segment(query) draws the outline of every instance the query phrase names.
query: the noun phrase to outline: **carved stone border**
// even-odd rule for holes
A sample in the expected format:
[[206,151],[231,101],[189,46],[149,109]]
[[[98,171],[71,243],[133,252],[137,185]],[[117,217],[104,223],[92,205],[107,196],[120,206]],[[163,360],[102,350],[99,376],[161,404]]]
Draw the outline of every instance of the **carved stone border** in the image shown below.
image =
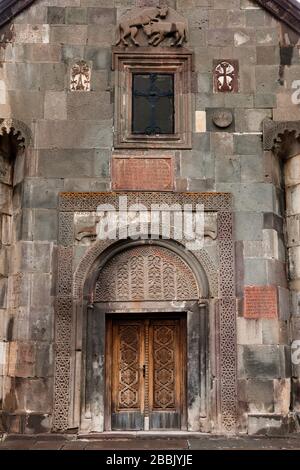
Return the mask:
[[[219,272],[219,290],[218,294],[219,304],[220,370],[220,401],[222,429],[228,432],[235,432],[237,417],[237,394],[236,313],[233,231],[232,202],[232,195],[227,193],[127,193],[128,204],[139,203],[143,204],[149,209],[151,204],[170,203],[191,204],[195,210],[197,204],[203,204],[206,211],[218,211],[218,234],[220,267]],[[69,421],[71,390],[71,363],[72,341],[74,328],[73,311],[74,298],[73,293],[77,288],[73,274],[74,236],[74,212],[94,212],[100,204],[115,204],[120,193],[61,193],[59,207],[58,276],[56,307],[55,336],[56,350],[53,431],[66,431],[69,426]],[[104,250],[104,244],[99,253]]]

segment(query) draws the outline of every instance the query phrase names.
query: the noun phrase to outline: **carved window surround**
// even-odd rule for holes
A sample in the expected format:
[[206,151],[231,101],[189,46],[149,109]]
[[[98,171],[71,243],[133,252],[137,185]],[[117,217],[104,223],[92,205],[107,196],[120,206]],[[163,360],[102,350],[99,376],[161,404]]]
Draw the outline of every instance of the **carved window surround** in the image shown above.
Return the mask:
[[[164,48],[148,48],[143,48],[128,50],[117,48],[113,48],[113,57],[112,68],[116,71],[115,102],[115,129],[114,144],[115,148],[178,148],[187,149],[191,148],[191,135],[192,131],[191,108],[191,84],[192,62],[192,52],[182,49],[177,49],[171,50]],[[137,135],[132,133],[132,77],[134,73],[152,73],[165,73],[174,74],[175,84],[175,133],[167,135]]]

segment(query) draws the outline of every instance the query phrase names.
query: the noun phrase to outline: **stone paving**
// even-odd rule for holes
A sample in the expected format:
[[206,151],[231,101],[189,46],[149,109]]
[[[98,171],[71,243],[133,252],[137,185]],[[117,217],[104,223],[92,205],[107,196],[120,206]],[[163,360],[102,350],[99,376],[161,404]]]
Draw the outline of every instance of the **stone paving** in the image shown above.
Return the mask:
[[195,438],[148,438],[144,437],[130,438],[80,439],[75,437],[51,436],[39,436],[35,437],[11,436],[0,442],[0,450],[121,450],[211,450],[300,450],[300,435],[294,435],[286,438],[276,437],[241,437],[229,438],[217,436],[206,436]]

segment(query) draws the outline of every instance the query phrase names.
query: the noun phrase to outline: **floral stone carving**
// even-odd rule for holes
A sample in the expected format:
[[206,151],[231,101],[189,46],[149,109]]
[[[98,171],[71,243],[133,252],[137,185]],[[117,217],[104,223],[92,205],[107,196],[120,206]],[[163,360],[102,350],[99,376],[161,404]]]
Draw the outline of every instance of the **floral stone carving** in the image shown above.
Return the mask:
[[116,46],[121,45],[127,47],[131,45],[138,46],[153,46],[155,47],[164,42],[168,46],[182,46],[187,40],[187,21],[175,11],[167,6],[135,9],[122,17],[118,25]]
[[83,60],[79,60],[71,66],[70,81],[70,91],[90,91],[91,83],[91,68],[87,62]]

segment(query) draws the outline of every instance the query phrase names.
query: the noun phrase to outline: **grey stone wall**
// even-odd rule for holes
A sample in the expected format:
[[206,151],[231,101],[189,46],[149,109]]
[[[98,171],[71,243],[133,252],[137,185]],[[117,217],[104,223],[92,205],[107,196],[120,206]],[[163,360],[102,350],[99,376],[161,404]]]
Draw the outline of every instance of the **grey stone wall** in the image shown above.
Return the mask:
[[[111,70],[111,53],[117,21],[128,9],[148,3],[133,0],[39,0],[2,30],[0,49],[0,118],[13,118],[23,121],[31,129],[34,139],[33,148],[25,154],[25,174],[20,188],[0,184],[0,209],[2,213],[2,246],[0,256],[0,399],[9,431],[41,432],[50,429],[53,391],[53,336],[58,194],[62,191],[107,191],[111,189],[110,164],[113,147],[114,74]],[[193,110],[194,124],[193,149],[177,152],[176,191],[226,191],[234,194],[237,283],[239,301],[238,324],[240,431],[254,432],[263,428],[268,417],[274,422],[289,413],[291,383],[289,321],[290,313],[284,232],[284,193],[280,161],[270,152],[264,152],[262,142],[262,121],[266,118],[282,121],[300,119],[300,106],[291,103],[295,80],[300,80],[300,43],[298,38],[253,1],[245,0],[163,0],[188,19],[190,31],[188,47],[194,51],[195,69],[193,76]],[[279,293],[279,319],[245,319],[243,315],[243,285],[276,285]],[[239,93],[213,93],[212,67],[214,59],[235,59],[239,61]],[[91,63],[91,91],[70,91],[70,67],[78,59]],[[235,126],[228,132],[211,131],[211,110],[224,107],[234,110]],[[2,208],[15,202],[22,208],[14,218],[11,242],[7,242],[7,210]],[[196,124],[196,113],[200,110],[203,122]],[[282,60],[288,47],[290,51],[289,62]],[[30,412],[31,419],[19,418]],[[10,419],[6,417],[7,412],[15,416]],[[7,246],[12,245],[8,255]],[[158,1],[147,2],[157,5]]]

